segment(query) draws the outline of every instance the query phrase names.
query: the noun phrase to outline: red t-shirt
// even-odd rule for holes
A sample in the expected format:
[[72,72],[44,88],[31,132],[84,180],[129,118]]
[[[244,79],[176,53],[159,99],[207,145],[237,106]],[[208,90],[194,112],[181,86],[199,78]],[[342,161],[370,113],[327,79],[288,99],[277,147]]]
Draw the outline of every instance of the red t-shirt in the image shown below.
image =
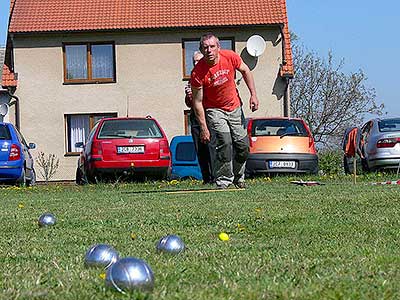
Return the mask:
[[240,67],[242,60],[238,54],[230,50],[225,50],[221,49],[219,53],[219,62],[212,66],[208,65],[204,58],[199,61],[195,66],[191,74],[191,86],[196,89],[203,88],[203,106],[205,109],[210,108],[218,108],[227,111],[233,111],[241,105],[239,96],[236,89],[235,80],[235,71]]

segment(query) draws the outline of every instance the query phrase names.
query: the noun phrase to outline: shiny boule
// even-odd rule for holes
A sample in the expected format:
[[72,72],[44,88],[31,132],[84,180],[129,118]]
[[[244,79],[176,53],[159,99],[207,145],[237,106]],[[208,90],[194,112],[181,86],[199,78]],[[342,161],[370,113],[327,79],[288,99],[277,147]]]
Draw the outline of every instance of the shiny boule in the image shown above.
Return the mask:
[[49,213],[45,213],[40,216],[38,220],[38,225],[41,227],[43,227],[55,225],[56,221],[56,217],[53,214]]
[[148,264],[144,261],[140,259],[132,257],[127,257],[119,260],[108,269],[106,275],[106,285],[110,287],[114,288],[120,292],[124,293],[133,291],[137,290],[142,291],[151,291],[154,286],[154,276],[153,272]]
[[181,238],[179,236],[175,235],[166,235],[159,240],[156,246],[156,250],[159,252],[165,252],[175,254],[177,254],[185,250],[185,245]]
[[84,263],[86,267],[102,267],[106,269],[116,262],[119,258],[118,252],[111,246],[106,244],[96,244],[91,246],[86,253]]

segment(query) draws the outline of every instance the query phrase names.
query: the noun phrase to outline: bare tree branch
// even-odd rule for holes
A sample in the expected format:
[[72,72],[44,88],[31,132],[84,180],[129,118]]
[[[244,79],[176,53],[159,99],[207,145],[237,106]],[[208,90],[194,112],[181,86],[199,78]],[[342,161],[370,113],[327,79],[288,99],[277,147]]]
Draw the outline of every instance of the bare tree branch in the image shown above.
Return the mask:
[[382,115],[384,106],[376,104],[376,93],[374,89],[366,85],[366,77],[362,70],[348,74],[343,72],[344,62],[343,58],[338,64],[334,63],[334,55],[329,51],[327,59],[323,59],[313,52],[307,51],[304,46],[298,43],[298,39],[294,39],[293,51],[293,55],[295,70],[295,76],[291,84],[291,111],[293,116],[303,118],[308,124],[313,134],[316,143],[319,148],[324,147],[336,148],[340,145],[338,142],[347,127],[359,125],[363,120],[365,113]]

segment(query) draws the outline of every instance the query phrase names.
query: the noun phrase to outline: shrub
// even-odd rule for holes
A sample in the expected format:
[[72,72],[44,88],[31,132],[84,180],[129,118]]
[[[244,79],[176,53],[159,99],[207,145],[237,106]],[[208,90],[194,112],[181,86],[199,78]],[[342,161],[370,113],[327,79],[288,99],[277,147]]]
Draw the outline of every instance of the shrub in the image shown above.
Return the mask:
[[319,168],[321,172],[325,175],[336,175],[343,174],[343,155],[342,151],[338,150],[322,150],[319,154]]
[[36,162],[39,167],[39,173],[46,183],[54,176],[59,166],[59,160],[55,154],[46,154],[42,152],[39,152]]

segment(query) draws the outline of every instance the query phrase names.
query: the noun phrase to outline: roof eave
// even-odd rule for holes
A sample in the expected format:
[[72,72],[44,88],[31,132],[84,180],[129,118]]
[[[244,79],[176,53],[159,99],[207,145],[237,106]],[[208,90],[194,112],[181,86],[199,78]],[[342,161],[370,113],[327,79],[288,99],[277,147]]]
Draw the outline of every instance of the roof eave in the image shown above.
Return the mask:
[[204,25],[178,26],[171,26],[149,27],[143,27],[109,28],[98,28],[78,29],[56,30],[45,30],[15,31],[9,29],[8,33],[15,35],[38,34],[47,34],[70,33],[74,33],[97,32],[109,32],[132,31],[138,31],[161,30],[167,30],[190,29],[200,29],[198,30],[221,28],[230,28],[247,27],[245,28],[254,27],[271,27],[280,26],[284,23],[272,23],[264,24],[258,23],[256,24],[226,24]]

